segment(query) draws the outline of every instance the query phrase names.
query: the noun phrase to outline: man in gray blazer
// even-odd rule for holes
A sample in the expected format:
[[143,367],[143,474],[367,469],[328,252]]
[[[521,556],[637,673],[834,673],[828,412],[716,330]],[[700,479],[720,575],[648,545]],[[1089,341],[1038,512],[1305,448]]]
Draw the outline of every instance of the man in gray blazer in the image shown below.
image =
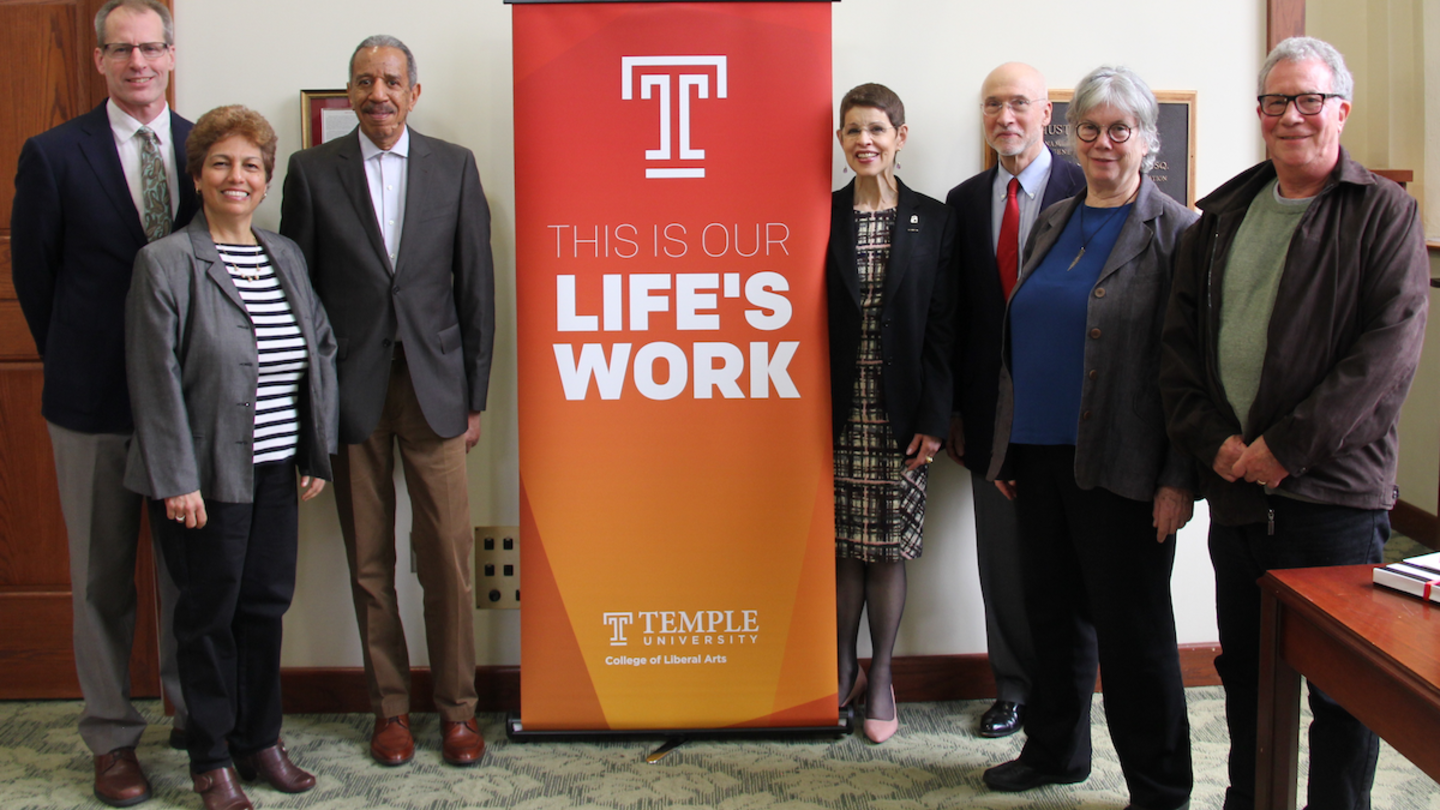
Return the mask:
[[352,577],[352,589],[375,724],[370,754],[384,765],[399,765],[412,759],[409,656],[395,593],[395,497],[393,477],[397,439],[413,512],[411,542],[424,592],[424,613],[435,704],[442,721],[444,760],[455,765],[475,764],[485,749],[474,716],[476,702],[471,561],[472,539],[465,454],[478,442],[490,371],[494,324],[489,212],[473,155],[468,149],[419,134],[405,124],[421,92],[413,53],[397,38],[380,35],[365,39],[352,55],[347,90],[360,127],[346,136],[292,155],[284,185],[281,231],[300,245],[337,337],[341,448],[334,465],[337,504]]

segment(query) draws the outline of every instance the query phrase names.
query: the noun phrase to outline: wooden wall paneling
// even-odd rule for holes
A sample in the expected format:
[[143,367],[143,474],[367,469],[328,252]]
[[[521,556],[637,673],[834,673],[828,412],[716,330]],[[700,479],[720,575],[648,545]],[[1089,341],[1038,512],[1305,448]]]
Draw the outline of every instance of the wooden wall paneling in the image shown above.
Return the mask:
[[1302,36],[1305,32],[1305,0],[1266,0],[1267,20],[1267,35],[1266,54],[1281,41],[1292,36]]
[[[39,363],[5,363],[0,371],[0,534],[8,541],[0,544],[0,587],[36,588],[69,591],[68,545],[62,519],[58,512],[58,492],[48,432],[38,412],[42,383],[42,371]],[[55,514],[36,506],[47,503],[57,504]]]
[[38,359],[37,351],[33,338],[25,321],[18,302],[12,298],[8,299],[0,298],[0,360],[20,360],[25,361]]
[[[25,99],[22,103],[0,104],[0,175],[7,183],[14,177],[20,149],[25,139],[70,119],[80,112],[73,89],[77,84],[76,43],[76,7],[72,4],[5,4],[0,12],[0,51],[28,69],[9,71],[7,99]],[[12,193],[0,194],[0,227],[8,233],[11,211]],[[44,96],[35,98],[38,89]]]

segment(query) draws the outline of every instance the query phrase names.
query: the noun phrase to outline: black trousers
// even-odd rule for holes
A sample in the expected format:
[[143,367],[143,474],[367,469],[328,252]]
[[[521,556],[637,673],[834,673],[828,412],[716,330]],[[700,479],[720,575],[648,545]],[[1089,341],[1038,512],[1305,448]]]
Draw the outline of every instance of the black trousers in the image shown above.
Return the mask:
[[151,525],[163,547],[165,560],[180,592],[174,615],[181,689],[191,713],[186,742],[194,774],[232,765],[232,756],[244,756],[277,743],[281,726],[280,662],[283,619],[293,596],[296,573],[298,503],[294,463],[288,461],[256,465],[253,503],[205,502],[208,521],[202,529],[188,529],[167,518],[164,501],[149,502]]
[[1173,810],[1188,801],[1193,783],[1188,720],[1178,656],[1170,584],[1176,542],[1156,543],[1151,502],[1130,500],[1102,489],[1081,490],[1074,481],[1075,447],[1019,445],[1011,448],[1016,481],[1019,538],[1026,565],[1025,599],[1037,660],[1026,720],[1027,739],[1020,761],[1048,774],[1079,778],[1089,775],[1092,755],[1090,717],[1098,664],[1103,673],[1104,705],[1111,735],[1134,804],[1149,810]]
[[[1390,534],[1388,512],[1309,503],[1272,495],[1268,500],[1274,513],[1273,530],[1265,523],[1231,526],[1211,523],[1209,546],[1216,577],[1217,620],[1222,653],[1214,662],[1225,688],[1226,714],[1231,744],[1228,763],[1231,783],[1226,792],[1223,810],[1250,810],[1254,807],[1260,644],[1260,591],[1255,582],[1268,570],[1383,562],[1383,548]],[[1322,691],[1310,684],[1308,701],[1314,718],[1309,731],[1309,775],[1307,803],[1309,810],[1368,810],[1380,747],[1378,737]]]

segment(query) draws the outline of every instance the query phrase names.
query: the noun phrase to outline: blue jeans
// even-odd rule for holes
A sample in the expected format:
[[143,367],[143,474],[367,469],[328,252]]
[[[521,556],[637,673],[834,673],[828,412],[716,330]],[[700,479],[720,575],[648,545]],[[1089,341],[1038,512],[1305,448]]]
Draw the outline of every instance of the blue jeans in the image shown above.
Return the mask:
[[[1274,515],[1272,535],[1264,522],[1231,527],[1211,523],[1209,547],[1216,578],[1217,619],[1222,652],[1214,661],[1225,689],[1227,723],[1231,744],[1229,759],[1230,784],[1225,795],[1224,810],[1251,810],[1255,804],[1260,615],[1260,593],[1256,582],[1267,570],[1374,563],[1382,562],[1382,549],[1390,534],[1388,512],[1308,503],[1273,495],[1268,500]],[[1378,737],[1320,690],[1309,685],[1309,704],[1314,718],[1310,728],[1308,805],[1311,810],[1368,810],[1379,747]]]

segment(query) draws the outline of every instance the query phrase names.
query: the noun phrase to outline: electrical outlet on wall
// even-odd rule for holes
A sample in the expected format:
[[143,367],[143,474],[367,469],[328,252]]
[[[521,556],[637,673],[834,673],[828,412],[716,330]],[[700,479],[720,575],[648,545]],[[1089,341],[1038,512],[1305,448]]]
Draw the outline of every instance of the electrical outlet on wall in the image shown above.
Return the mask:
[[477,608],[519,609],[520,605],[519,552],[519,528],[514,526],[497,527],[476,527],[474,539],[475,570],[474,587]]

